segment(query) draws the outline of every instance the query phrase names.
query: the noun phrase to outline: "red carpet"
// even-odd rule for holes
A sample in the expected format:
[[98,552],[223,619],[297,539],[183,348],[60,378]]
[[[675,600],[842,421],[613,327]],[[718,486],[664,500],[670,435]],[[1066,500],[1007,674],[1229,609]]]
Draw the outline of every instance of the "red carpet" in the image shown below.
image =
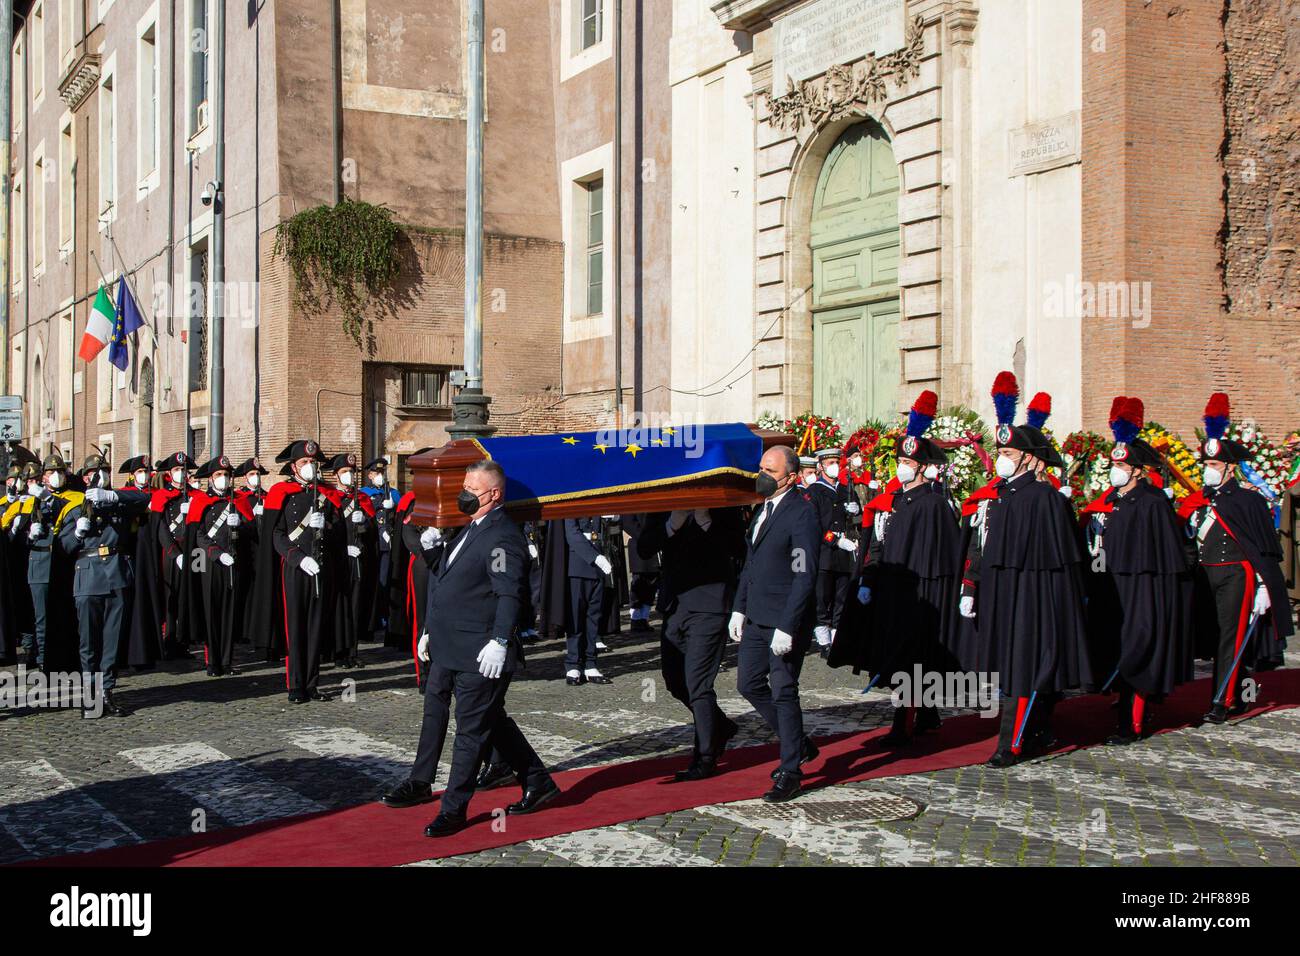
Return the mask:
[[[658,758],[565,772],[555,775],[564,795],[535,815],[493,818],[492,810],[518,799],[518,788],[504,788],[478,795],[471,803],[471,827],[451,837],[434,840],[423,837],[423,827],[437,812],[437,803],[398,811],[376,803],[153,842],[39,861],[24,865],[65,866],[387,866],[467,853],[712,804],[755,798],[767,790],[776,754],[775,744],[728,750],[719,777],[684,785],[664,782],[687,763],[685,757]],[[984,762],[993,752],[997,721],[965,714],[945,722],[940,733],[899,751],[885,751],[875,742],[887,729],[818,740],[822,757],[805,768],[805,785],[812,787],[960,767]],[[1114,730],[1115,717],[1108,698],[1094,695],[1066,700],[1056,709],[1055,728],[1059,740],[1072,742],[1057,752],[1100,743]],[[1165,704],[1151,709],[1151,725],[1159,733],[1195,724],[1206,708],[1210,693],[1208,679],[1182,686]],[[1260,699],[1248,710],[1248,717],[1300,705],[1300,669],[1261,674]]]

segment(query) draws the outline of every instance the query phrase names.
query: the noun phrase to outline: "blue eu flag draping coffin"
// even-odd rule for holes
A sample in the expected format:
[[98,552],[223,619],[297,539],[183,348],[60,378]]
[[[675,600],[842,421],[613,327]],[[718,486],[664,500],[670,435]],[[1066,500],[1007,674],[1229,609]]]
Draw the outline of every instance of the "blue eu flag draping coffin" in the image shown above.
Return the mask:
[[743,423],[668,426],[478,439],[474,442],[485,455],[500,464],[507,474],[506,503],[511,504],[556,501],[668,485],[724,474],[755,478],[763,448],[762,439]]

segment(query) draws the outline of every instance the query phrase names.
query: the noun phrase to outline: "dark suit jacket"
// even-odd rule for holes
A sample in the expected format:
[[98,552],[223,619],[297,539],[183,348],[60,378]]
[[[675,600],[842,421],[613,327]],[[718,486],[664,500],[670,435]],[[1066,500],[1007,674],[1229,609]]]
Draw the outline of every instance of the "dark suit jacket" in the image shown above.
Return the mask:
[[568,551],[567,564],[567,576],[571,578],[581,578],[591,580],[603,580],[605,576],[595,565],[596,558],[602,554],[599,540],[593,543],[588,536],[593,533],[599,535],[601,530],[600,519],[592,516],[574,519],[564,519],[563,524]]
[[[478,525],[470,525],[445,546],[437,567],[430,572],[424,629],[429,633],[429,653],[432,660],[445,669],[456,671],[478,671],[477,656],[487,642],[496,636],[511,638],[504,670],[513,671],[520,657],[515,631],[526,585],[529,558],[523,532],[499,507],[486,515]],[[463,537],[464,541],[450,566],[447,560]]]
[[[761,626],[777,628],[794,637],[811,630],[820,543],[820,530],[815,508],[800,490],[792,488],[785,494],[759,530],[756,542],[752,540],[752,524],[746,535],[748,545],[746,562],[739,579],[733,611],[743,613],[751,621]],[[763,505],[755,509],[755,517],[761,516]]]
[[675,611],[727,613],[731,607],[736,585],[737,568],[745,553],[744,527],[737,509],[712,509],[709,529],[705,532],[696,522],[693,515],[670,537],[667,533],[668,512],[648,515],[635,539],[641,552],[660,553],[662,573],[658,607],[662,613],[669,614]]

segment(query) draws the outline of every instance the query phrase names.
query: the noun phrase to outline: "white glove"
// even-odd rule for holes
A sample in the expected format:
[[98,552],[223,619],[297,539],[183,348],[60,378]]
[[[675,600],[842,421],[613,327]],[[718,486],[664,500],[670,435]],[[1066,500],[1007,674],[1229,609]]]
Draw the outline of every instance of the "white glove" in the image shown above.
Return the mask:
[[222,552],[219,556],[220,563],[228,567],[232,566],[235,562],[234,556],[226,552]]
[[729,620],[728,627],[728,632],[732,641],[739,642],[742,637],[745,615],[740,612],[733,612]]
[[612,564],[603,554],[597,556],[594,561],[594,565],[604,574],[608,575],[612,573]]
[[99,488],[98,487],[88,489],[85,494],[85,498],[93,504],[113,504],[118,500],[118,496],[117,492],[111,489]]
[[677,510],[670,513],[667,523],[667,530],[669,534],[675,533],[683,526],[689,516],[689,512],[682,510]]
[[976,616],[974,609],[974,598],[971,594],[960,597],[959,606],[959,612],[963,617],[972,619]]
[[857,593],[857,598],[860,604],[866,605],[870,602],[872,594],[870,587],[865,586],[860,586]]
[[180,515],[188,515],[190,504],[189,500],[187,499],[181,502],[180,509]]
[[435,528],[428,528],[421,533],[419,541],[421,546],[424,550],[431,550],[441,538],[441,532]]
[[91,529],[91,521],[88,517],[82,516],[77,519],[75,527],[75,533],[77,537],[82,538],[86,537],[89,533]]
[[770,646],[772,653],[777,656],[782,656],[790,652],[793,647],[793,640],[792,636],[778,629],[775,628]]
[[536,560],[539,556],[539,552],[535,544],[529,542],[528,547],[530,558]]
[[856,552],[857,546],[856,542],[842,534],[837,537],[836,545],[840,549],[852,553]]
[[29,528],[28,535],[30,539],[35,539],[39,537],[43,534],[43,525],[38,521],[33,521]]
[[428,652],[429,636],[427,631],[422,633],[418,641],[417,654],[418,658],[422,661],[428,662],[430,659]]
[[254,505],[253,510],[255,516],[261,516],[263,513],[264,507],[261,503],[257,503],[259,504]]
[[845,510],[847,514],[856,515],[860,512],[860,505],[854,501],[850,501],[845,504]]
[[381,532],[381,536],[382,540],[385,544],[390,543],[391,539],[389,532],[385,530]]
[[178,554],[176,558],[176,564],[179,569],[184,570],[184,554]]
[[1174,490],[1172,486],[1168,486],[1163,489],[1165,494],[1168,499],[1173,500],[1174,496]]
[[388,509],[390,510],[394,508],[394,504],[391,496],[384,495],[386,496],[383,499],[382,506],[384,509]]
[[1072,497],[1074,493],[1072,486],[1065,482],[1058,490],[1067,499]]
[[1262,585],[1257,588],[1254,600],[1253,613],[1258,616],[1267,612],[1271,607],[1271,599],[1267,588]]
[[365,513],[358,509],[353,512],[351,519],[353,523],[360,524],[364,522],[366,517]]
[[496,679],[501,676],[507,654],[507,649],[496,641],[492,639],[481,649],[477,657],[479,664],[479,671],[482,676],[491,679]]
[[711,515],[709,509],[694,509],[694,516],[696,523],[702,530],[707,531],[711,525]]
[[361,556],[361,549],[357,546],[347,546],[347,552],[349,557],[358,558]]
[[226,524],[231,527],[237,527],[240,521],[240,515],[236,512],[233,511],[227,515]]
[[318,563],[312,557],[304,557],[300,563],[300,569],[309,576],[314,576],[318,574],[320,570]]
[[312,511],[308,517],[307,526],[313,529],[323,529],[325,524],[325,514],[321,511]]

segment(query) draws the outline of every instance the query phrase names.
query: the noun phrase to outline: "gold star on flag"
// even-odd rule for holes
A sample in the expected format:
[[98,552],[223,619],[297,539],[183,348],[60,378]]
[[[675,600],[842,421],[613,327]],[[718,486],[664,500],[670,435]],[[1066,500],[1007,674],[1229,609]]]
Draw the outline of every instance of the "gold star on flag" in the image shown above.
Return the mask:
[[605,444],[601,443],[596,443],[592,447],[604,454],[609,446]]
[[578,444],[578,440],[574,437],[570,436],[562,439],[563,443],[570,445],[574,445]]
[[663,439],[656,438],[651,440],[651,445],[662,446],[666,444]]
[[666,427],[661,430],[663,434],[671,435],[675,434],[675,429],[671,427]]
[[638,453],[644,449],[640,446],[634,443],[627,446],[625,450],[626,452],[631,454],[635,458]]

